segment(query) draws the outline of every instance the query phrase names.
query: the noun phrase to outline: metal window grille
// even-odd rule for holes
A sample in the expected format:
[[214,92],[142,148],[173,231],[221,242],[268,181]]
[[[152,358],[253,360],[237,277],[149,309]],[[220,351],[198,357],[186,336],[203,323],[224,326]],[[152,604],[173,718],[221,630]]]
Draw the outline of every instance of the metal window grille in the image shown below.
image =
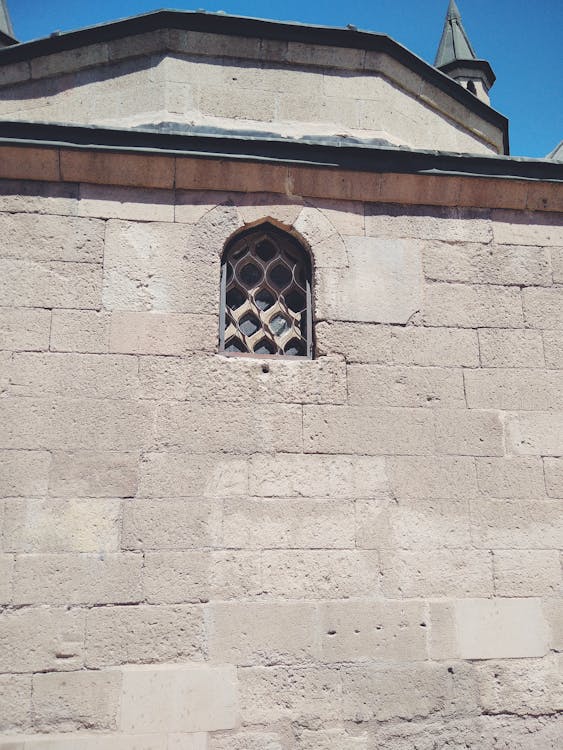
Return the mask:
[[221,277],[220,351],[230,354],[242,354],[264,356],[281,356],[312,357],[311,267],[308,254],[293,237],[270,225],[263,225],[236,238],[226,249],[223,259]]

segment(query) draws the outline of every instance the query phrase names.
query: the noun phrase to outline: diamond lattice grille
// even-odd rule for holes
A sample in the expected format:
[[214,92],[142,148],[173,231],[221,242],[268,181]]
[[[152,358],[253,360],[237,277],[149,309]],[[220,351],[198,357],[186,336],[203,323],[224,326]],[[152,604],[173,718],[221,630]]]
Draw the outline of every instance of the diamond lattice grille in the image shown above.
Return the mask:
[[263,355],[310,356],[311,348],[310,295],[309,264],[305,252],[292,237],[272,228],[268,230],[253,231],[235,241],[227,251],[224,259],[222,284],[224,292],[223,307],[222,348],[225,352]]

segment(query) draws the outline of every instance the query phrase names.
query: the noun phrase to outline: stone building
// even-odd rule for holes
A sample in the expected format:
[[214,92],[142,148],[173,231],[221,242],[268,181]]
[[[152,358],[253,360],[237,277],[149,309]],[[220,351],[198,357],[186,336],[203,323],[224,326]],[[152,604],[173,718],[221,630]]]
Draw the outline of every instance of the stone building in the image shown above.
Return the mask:
[[383,34],[166,10],[18,45],[3,0],[0,4],[0,425],[0,748],[14,750],[556,750],[563,734],[561,551],[563,543],[563,167],[559,161],[510,158],[507,120],[487,104],[494,75],[488,61],[478,60],[451,1],[435,68]]

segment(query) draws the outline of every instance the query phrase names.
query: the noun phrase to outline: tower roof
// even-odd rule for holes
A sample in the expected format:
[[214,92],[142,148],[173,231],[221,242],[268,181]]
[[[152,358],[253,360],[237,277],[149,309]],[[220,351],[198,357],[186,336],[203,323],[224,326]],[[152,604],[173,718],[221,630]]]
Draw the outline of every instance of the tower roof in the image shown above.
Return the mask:
[[450,0],[447,12],[443,31],[434,65],[439,68],[447,64],[457,60],[469,60],[476,59],[476,55],[461,21],[461,15],[457,6],[455,0]]
[[14,32],[7,6],[7,0],[0,0],[0,46],[6,46],[14,43],[17,41],[14,35]]

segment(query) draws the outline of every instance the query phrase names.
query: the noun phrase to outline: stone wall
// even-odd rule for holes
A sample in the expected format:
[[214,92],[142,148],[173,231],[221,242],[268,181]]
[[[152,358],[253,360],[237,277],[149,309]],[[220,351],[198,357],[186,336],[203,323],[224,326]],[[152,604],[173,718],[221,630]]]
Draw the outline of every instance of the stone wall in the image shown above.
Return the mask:
[[[0,539],[0,747],[12,750],[427,750],[446,747],[504,750],[556,750],[563,731],[561,552],[563,544],[563,235],[560,215],[477,208],[463,209],[338,201],[265,194],[170,191],[5,181],[0,186],[0,386]],[[267,217],[297,233],[311,250],[314,266],[316,358],[312,361],[260,361],[217,356],[220,250],[236,230]]]

